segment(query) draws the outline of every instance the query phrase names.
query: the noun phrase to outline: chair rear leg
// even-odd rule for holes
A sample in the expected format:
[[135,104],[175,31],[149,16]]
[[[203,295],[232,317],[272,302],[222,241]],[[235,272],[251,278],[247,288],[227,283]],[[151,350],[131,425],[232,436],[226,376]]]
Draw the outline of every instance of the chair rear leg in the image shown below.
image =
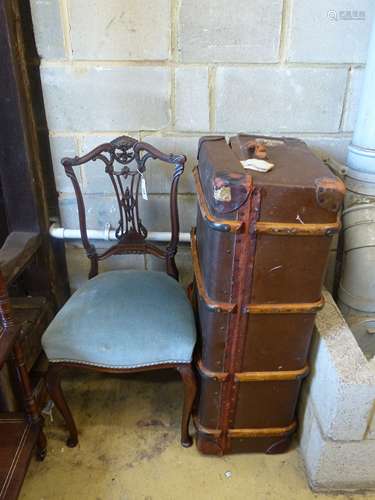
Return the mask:
[[193,407],[194,401],[196,396],[197,388],[196,378],[193,370],[190,364],[182,365],[176,367],[179,372],[181,377],[184,384],[184,398],[183,411],[181,425],[181,443],[183,447],[189,447],[192,445],[193,441],[189,433],[189,425]]
[[65,399],[61,386],[61,376],[64,366],[57,364],[50,363],[47,372],[47,386],[50,397],[62,415],[69,430],[69,436],[66,442],[68,447],[75,447],[78,443],[78,432],[73,417]]

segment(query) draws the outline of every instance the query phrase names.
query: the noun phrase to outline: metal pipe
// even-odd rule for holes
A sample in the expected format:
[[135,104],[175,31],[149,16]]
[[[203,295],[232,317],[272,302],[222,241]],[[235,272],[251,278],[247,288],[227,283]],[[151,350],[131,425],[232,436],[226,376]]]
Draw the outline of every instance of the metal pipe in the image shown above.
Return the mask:
[[343,211],[344,243],[343,270],[338,294],[340,305],[345,304],[344,311],[349,307],[354,310],[366,313],[375,313],[375,276],[373,263],[374,259],[375,245],[375,203],[366,203],[364,204],[355,205]]
[[[56,223],[54,223],[50,226],[49,233],[53,238],[62,239],[81,239],[81,233],[79,229],[72,229],[61,227]],[[107,224],[103,230],[91,229],[87,230],[88,239],[96,240],[113,241],[117,240],[114,229],[111,228],[110,224]],[[168,242],[171,238],[171,232],[148,232],[148,238],[149,240],[161,242]],[[185,232],[180,234],[179,237],[180,242],[190,242],[190,233]]]

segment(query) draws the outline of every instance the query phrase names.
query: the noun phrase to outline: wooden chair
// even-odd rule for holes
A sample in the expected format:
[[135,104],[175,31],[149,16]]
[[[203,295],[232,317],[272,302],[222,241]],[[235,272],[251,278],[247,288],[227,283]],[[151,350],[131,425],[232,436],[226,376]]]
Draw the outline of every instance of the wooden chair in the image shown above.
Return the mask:
[[13,314],[10,300],[8,295],[6,282],[0,270],[0,370],[9,357],[13,358],[17,379],[17,386],[24,403],[25,412],[6,412],[0,413],[0,499],[9,500],[17,498],[23,482],[33,450],[37,447],[37,457],[42,461],[46,454],[46,439],[42,429],[43,425],[43,420],[40,415],[38,406],[36,402],[26,366],[22,346],[22,323]]
[[[183,155],[164,154],[152,146],[123,135],[109,143],[102,144],[83,157],[63,158],[62,163],[73,184],[77,200],[82,242],[91,263],[88,282],[74,293],[52,322],[43,337],[42,344],[49,360],[47,384],[51,398],[63,416],[69,430],[68,446],[75,447],[78,441],[77,429],[61,388],[61,376],[65,368],[85,369],[111,373],[123,373],[175,367],[181,375],[185,390],[181,430],[181,444],[185,447],[191,446],[192,442],[188,429],[193,404],[196,393],[196,382],[191,363],[196,337],[194,318],[191,306],[183,289],[178,282],[178,272],[175,261],[179,236],[179,224],[177,200],[178,181],[183,172],[186,159]],[[85,164],[93,160],[102,161],[105,172],[110,178],[118,204],[119,220],[116,231],[117,243],[99,255],[87,237],[85,208],[82,193],[73,167]],[[139,189],[147,164],[156,159],[175,166],[170,193],[171,239],[165,250],[147,241],[147,231],[140,218],[138,201]],[[108,272],[98,275],[98,263],[111,256],[122,254],[150,254],[165,261],[167,272],[121,270]]]

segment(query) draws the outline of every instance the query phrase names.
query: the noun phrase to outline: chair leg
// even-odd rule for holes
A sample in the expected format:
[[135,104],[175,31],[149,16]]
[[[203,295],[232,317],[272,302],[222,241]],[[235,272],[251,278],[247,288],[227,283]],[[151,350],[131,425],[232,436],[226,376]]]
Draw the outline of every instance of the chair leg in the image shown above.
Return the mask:
[[49,394],[52,400],[62,415],[69,430],[69,436],[66,442],[68,447],[75,447],[78,443],[78,435],[76,426],[73,417],[65,399],[61,386],[61,373],[64,367],[57,364],[50,363],[47,372],[47,385]]
[[189,425],[192,412],[193,404],[196,396],[197,388],[196,378],[193,370],[191,364],[187,365],[182,365],[177,367],[181,377],[184,384],[184,398],[183,411],[181,425],[181,443],[183,447],[189,447],[192,445],[193,441],[189,433]]
[[37,450],[36,454],[38,460],[43,461],[46,456],[47,452],[47,442],[46,437],[43,431],[43,429],[41,429],[39,433],[38,439],[37,442]]

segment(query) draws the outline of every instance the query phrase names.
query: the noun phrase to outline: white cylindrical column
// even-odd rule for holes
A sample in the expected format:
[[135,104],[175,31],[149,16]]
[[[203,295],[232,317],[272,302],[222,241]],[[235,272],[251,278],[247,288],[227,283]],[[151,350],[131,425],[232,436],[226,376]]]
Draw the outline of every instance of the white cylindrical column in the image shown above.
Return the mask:
[[373,316],[375,312],[375,22],[374,20],[369,46],[363,87],[355,129],[347,160],[348,168],[345,180],[347,191],[345,202],[346,208],[343,214],[344,255],[339,292],[339,304],[349,324],[355,323],[357,315],[365,314]]
[[353,144],[362,148],[375,150],[375,68],[375,23],[372,30],[372,32],[368,52],[368,56],[362,93],[353,139]]
[[349,168],[347,181],[348,189],[354,192],[375,197],[375,23],[374,21],[369,46],[368,55],[363,86],[358,115],[353,136],[352,143],[349,147],[347,162]]

